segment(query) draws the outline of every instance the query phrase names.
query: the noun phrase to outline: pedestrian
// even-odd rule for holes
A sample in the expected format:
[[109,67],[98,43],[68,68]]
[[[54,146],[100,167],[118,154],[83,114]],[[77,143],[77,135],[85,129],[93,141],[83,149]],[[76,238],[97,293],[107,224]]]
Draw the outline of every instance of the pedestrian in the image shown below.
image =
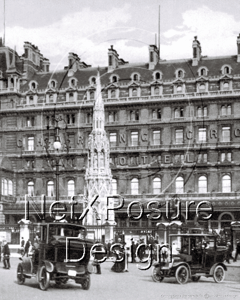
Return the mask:
[[34,252],[32,243],[29,239],[29,247],[28,252],[28,256],[32,257],[33,255],[33,250]]
[[93,266],[95,266],[97,271],[96,274],[101,274],[101,262],[100,264],[99,260],[103,259],[104,254],[102,253],[104,252],[102,246],[98,241],[97,244],[96,243],[95,248],[93,252],[94,259],[93,264]]
[[4,268],[6,269],[10,269],[10,251],[7,241],[3,241],[3,247],[2,251],[3,259]]
[[136,256],[136,252],[135,254],[136,250],[136,246],[134,241],[132,237],[131,240],[131,244],[130,248],[131,258],[131,262],[134,263],[136,262],[135,258]]
[[114,245],[113,253],[115,254],[116,258],[116,259],[113,266],[112,266],[111,270],[115,272],[123,272],[125,269],[125,256],[124,245],[121,239],[122,238],[118,238],[118,242],[115,247]]
[[25,241],[23,236],[20,243],[20,244],[21,251],[20,249],[21,252],[22,257],[24,255],[24,251]]
[[25,254],[28,258],[28,254],[30,245],[29,239],[28,239],[25,245],[24,250],[24,256]]
[[0,261],[1,263],[1,259],[2,247],[2,242],[0,242]]
[[236,249],[234,261],[236,262],[237,260],[238,254],[240,254],[240,242],[238,238],[236,241]]

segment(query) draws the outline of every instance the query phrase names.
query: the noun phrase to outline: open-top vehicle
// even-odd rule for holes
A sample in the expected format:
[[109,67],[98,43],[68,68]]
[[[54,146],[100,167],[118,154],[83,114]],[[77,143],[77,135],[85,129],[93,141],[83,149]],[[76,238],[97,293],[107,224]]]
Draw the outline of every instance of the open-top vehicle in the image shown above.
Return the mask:
[[[225,276],[225,272],[227,269],[224,263],[226,248],[217,246],[217,237],[214,235],[198,233],[200,234],[180,234],[170,235],[170,245],[168,245],[169,252],[166,260],[166,255],[160,255],[159,261],[153,264],[152,277],[155,282],[161,282],[166,277],[175,277],[179,284],[183,284],[187,283],[190,277],[195,282],[199,280],[201,276],[212,277],[217,284],[223,281]],[[167,248],[162,248],[161,252],[166,252]]]
[[69,279],[73,279],[77,283],[81,284],[83,289],[87,290],[90,286],[90,274],[88,270],[88,265],[90,258],[90,250],[93,244],[92,242],[84,239],[86,230],[84,226],[68,223],[60,223],[48,223],[34,224],[35,230],[39,232],[39,238],[35,239],[34,246],[34,252],[31,258],[24,256],[20,258],[21,262],[18,264],[17,271],[17,279],[19,284],[23,284],[26,278],[35,277],[39,284],[40,290],[45,290],[49,287],[50,280],[54,280],[57,285],[65,284]]

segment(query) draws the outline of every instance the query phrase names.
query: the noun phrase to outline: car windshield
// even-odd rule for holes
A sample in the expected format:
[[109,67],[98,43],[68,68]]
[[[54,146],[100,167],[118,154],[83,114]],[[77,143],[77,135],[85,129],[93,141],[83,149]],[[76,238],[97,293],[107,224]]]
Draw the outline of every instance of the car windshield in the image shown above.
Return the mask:
[[73,226],[73,225],[56,224],[52,224],[50,225],[49,226],[49,236],[50,238],[55,235],[60,236],[71,237],[75,237],[84,238],[85,234],[85,229],[80,227]]

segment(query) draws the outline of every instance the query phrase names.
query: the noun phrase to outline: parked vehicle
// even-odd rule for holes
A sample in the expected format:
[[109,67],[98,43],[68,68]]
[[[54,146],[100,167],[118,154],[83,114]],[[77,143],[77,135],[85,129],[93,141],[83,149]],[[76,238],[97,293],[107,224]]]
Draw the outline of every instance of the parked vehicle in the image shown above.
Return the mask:
[[[224,263],[226,247],[220,246],[222,247],[217,246],[217,237],[214,235],[198,233],[200,234],[180,234],[170,235],[169,254],[167,258],[164,258],[163,255],[160,255],[159,261],[153,264],[152,277],[155,282],[161,282],[166,277],[175,277],[179,284],[186,284],[190,278],[195,282],[199,281],[201,276],[212,277],[217,284],[223,281],[225,277],[225,272],[227,269]],[[166,252],[166,247],[161,250]]]
[[69,279],[73,279],[77,283],[81,284],[83,289],[88,290],[90,286],[90,273],[88,270],[88,265],[90,257],[90,250],[93,244],[92,242],[84,239],[82,233],[86,231],[85,227],[80,225],[58,222],[60,223],[48,223],[34,224],[35,228],[34,231],[39,230],[39,240],[36,238],[33,245],[34,249],[32,257],[21,257],[17,269],[17,279],[19,284],[24,284],[25,280],[29,278],[35,277],[39,284],[40,290],[46,290],[49,286],[50,280],[54,280],[57,285],[65,284]]

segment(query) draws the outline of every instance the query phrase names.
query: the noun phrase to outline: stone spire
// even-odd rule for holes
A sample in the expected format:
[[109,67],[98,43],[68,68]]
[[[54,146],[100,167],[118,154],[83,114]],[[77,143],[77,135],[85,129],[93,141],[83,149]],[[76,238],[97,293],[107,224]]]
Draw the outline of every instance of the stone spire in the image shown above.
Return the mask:
[[98,202],[93,209],[92,213],[88,212],[87,223],[88,225],[92,225],[97,224],[96,219],[96,213],[94,215],[94,211],[95,211],[101,219],[101,224],[105,223],[107,198],[111,193],[111,182],[112,178],[109,160],[110,152],[109,141],[105,131],[104,125],[105,121],[104,112],[104,103],[102,98],[101,89],[100,76],[98,71],[96,83],[96,98],[93,110],[93,128],[88,140],[88,158],[86,171],[85,178],[85,195],[89,202],[93,199],[94,195],[99,195]]

